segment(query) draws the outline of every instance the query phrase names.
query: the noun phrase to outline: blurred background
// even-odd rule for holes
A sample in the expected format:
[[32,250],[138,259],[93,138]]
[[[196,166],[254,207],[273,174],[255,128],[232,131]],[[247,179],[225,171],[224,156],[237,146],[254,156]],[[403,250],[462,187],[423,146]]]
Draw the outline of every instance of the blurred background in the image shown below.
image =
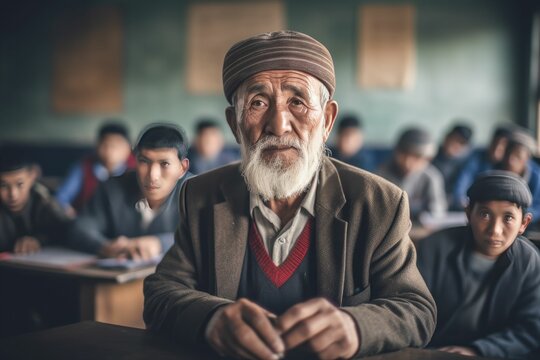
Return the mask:
[[[130,127],[132,139],[147,123],[158,120],[175,122],[183,126],[192,139],[197,120],[203,117],[221,120],[227,143],[234,142],[224,120],[224,109],[228,105],[221,91],[196,88],[204,81],[197,77],[196,65],[202,60],[220,65],[219,50],[197,60],[192,52],[211,50],[212,42],[221,44],[252,32],[265,13],[251,11],[254,5],[268,5],[272,10],[274,23],[309,34],[325,44],[334,57],[337,79],[335,98],[340,106],[340,113],[356,114],[363,118],[366,146],[390,149],[403,128],[412,124],[425,128],[439,141],[456,118],[467,119],[473,129],[475,146],[485,146],[494,127],[502,122],[518,123],[536,133],[538,129],[540,18],[540,2],[531,0],[467,0],[367,1],[355,0],[335,1],[311,0],[255,1],[91,0],[85,1],[49,0],[2,2],[0,13],[0,142],[11,144],[33,153],[42,164],[45,175],[61,175],[66,166],[94,144],[96,131],[104,120],[111,117],[121,119]],[[403,31],[411,31],[404,39],[390,39],[390,54],[409,54],[402,71],[403,81],[396,86],[363,85],[359,75],[364,57],[369,57],[377,31],[377,21],[371,23],[371,45],[363,38],[369,16],[362,9],[379,5],[401,6],[393,36],[401,36]],[[207,5],[225,6],[222,20],[208,10]],[[219,85],[221,72],[218,68],[208,72]],[[400,58],[394,58],[393,68],[403,65]],[[407,23],[399,22],[400,13],[407,16]],[[392,22],[385,25],[392,32]]]

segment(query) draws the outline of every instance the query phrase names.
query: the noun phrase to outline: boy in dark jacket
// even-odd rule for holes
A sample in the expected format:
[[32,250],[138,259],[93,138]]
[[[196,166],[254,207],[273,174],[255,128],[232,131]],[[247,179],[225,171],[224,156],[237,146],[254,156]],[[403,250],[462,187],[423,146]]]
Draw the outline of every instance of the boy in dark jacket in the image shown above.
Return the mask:
[[522,235],[533,218],[527,210],[533,200],[526,182],[511,172],[501,171],[489,171],[480,176],[468,190],[469,204],[466,208],[469,226],[442,230],[421,241],[418,247],[418,266],[436,302],[438,309],[437,329],[429,345],[443,351],[471,355],[508,358],[532,358],[540,348],[540,270],[540,256],[536,248]]
[[36,181],[39,173],[37,167],[29,161],[15,154],[10,153],[6,150],[0,150],[1,155],[0,162],[0,252],[8,251],[18,253],[28,253],[38,251],[42,245],[62,242],[69,220],[59,204],[52,198],[47,189]]

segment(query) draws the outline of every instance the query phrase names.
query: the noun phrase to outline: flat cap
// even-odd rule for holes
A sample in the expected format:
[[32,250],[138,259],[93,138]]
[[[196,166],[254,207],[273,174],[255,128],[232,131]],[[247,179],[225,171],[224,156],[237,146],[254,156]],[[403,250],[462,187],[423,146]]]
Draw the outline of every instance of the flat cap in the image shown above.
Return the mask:
[[496,170],[492,170],[483,173],[478,176],[466,193],[469,198],[471,203],[489,201],[507,201],[515,203],[526,208],[530,206],[532,202],[532,196],[528,185],[523,178],[509,171]]
[[234,93],[241,83],[256,73],[271,70],[297,70],[313,76],[322,82],[328,90],[331,98],[335,89],[335,76],[333,60],[327,48],[318,41],[308,35],[295,31],[286,30],[282,31],[265,33],[254,36],[239,42],[232,46],[226,54],[224,60],[222,76],[225,96],[231,105]]

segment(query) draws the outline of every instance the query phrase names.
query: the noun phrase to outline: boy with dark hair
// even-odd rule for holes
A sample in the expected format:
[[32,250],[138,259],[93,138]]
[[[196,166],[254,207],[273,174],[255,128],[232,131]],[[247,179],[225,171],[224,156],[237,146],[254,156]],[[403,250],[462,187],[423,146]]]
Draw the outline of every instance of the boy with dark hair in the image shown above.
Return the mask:
[[62,206],[72,215],[74,215],[82,210],[83,206],[88,202],[97,188],[99,183],[104,181],[111,177],[123,175],[124,171],[135,168],[135,159],[132,154],[128,130],[125,125],[120,122],[116,121],[108,121],[99,128],[97,136],[97,145],[95,154],[88,156],[72,168],[64,181],[57,190],[56,197]]
[[411,127],[402,132],[395,147],[392,158],[378,169],[377,174],[392,182],[408,193],[411,217],[415,221],[419,220],[421,214],[426,213],[436,218],[444,216],[447,209],[447,204],[444,189],[444,181],[440,172],[430,163],[435,153],[435,144],[430,134],[421,128]]
[[540,271],[540,255],[534,245],[522,235],[531,221],[531,214],[526,211],[532,201],[531,194],[524,180],[510,172],[493,170],[480,175],[468,190],[469,204],[466,208],[469,225],[440,231],[421,241],[418,246],[418,266],[436,302],[438,310],[437,328],[429,345],[444,351],[470,355],[509,358],[533,358],[533,353],[540,349]]
[[195,137],[193,144],[189,150],[188,157],[190,161],[190,171],[195,174],[199,174],[230,163],[239,159],[239,154],[230,148],[226,148],[223,135],[222,130],[217,121],[209,118],[203,118],[197,122],[195,129]]
[[527,183],[532,194],[532,203],[529,208],[535,222],[534,226],[537,227],[540,214],[540,167],[532,160],[532,156],[537,153],[537,146],[536,142],[530,133],[526,129],[515,127],[508,137],[508,143],[503,157],[500,163],[495,166],[499,169],[513,172],[523,178]]
[[364,143],[363,124],[361,118],[351,115],[346,115],[339,121],[335,146],[331,148],[332,157],[357,167],[370,171],[374,170],[373,158],[363,148]]
[[187,150],[187,137],[181,128],[173,124],[156,123],[150,125],[141,132],[134,149],[137,161],[136,172],[129,172],[119,177],[109,179],[100,186],[79,217],[70,232],[70,245],[81,250],[98,254],[104,257],[128,256],[135,259],[152,259],[168,249],[173,243],[173,235],[178,219],[178,198],[181,185],[188,175],[189,162],[186,158]]
[[471,128],[467,125],[463,123],[458,123],[451,128],[446,134],[442,143],[432,163],[442,174],[445,182],[445,192],[447,197],[447,201],[452,210],[462,210],[462,206],[457,207],[453,198],[453,193],[457,178],[469,156],[471,149],[471,140],[473,133]]
[[12,153],[5,149],[0,149],[0,251],[11,251],[17,253],[28,253],[38,251],[43,245],[53,243],[61,243],[64,239],[66,227],[69,220],[58,203],[52,198],[46,188],[37,182],[39,171],[36,165],[20,156]]
[[450,204],[452,208],[462,209],[467,203],[467,198],[466,194],[467,190],[472,184],[477,175],[483,172],[494,169],[497,164],[501,161],[504,155],[509,136],[516,125],[511,124],[498,126],[494,131],[490,143],[487,149],[476,152],[470,156],[464,165],[460,173],[457,177],[453,191],[453,198],[454,204]]

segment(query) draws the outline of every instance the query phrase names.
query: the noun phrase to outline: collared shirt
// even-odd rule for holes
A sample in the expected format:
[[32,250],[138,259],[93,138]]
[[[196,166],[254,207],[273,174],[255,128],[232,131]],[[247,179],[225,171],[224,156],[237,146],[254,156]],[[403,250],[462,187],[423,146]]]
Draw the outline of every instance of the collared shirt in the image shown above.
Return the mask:
[[277,266],[281,265],[286,259],[309,219],[315,216],[315,202],[318,177],[316,173],[313,179],[311,185],[294,217],[286,224],[282,224],[280,218],[268,207],[264,203],[259,195],[250,194],[250,213],[252,218],[255,222],[269,256]]
[[152,208],[151,208],[146,198],[144,198],[140,200],[135,204],[135,208],[141,215],[142,220],[141,224],[143,229],[147,229],[150,224],[157,215],[159,210],[158,208],[155,212]]

